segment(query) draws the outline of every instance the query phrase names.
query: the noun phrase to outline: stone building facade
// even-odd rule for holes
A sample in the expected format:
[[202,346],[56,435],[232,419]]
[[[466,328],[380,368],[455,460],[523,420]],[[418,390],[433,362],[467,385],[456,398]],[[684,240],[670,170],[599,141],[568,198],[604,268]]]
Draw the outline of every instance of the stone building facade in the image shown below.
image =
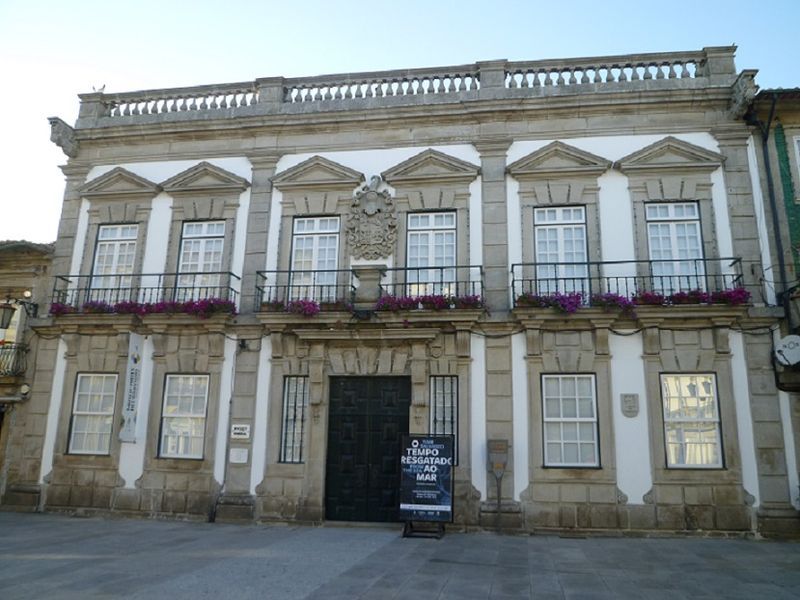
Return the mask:
[[[764,289],[767,208],[753,190],[752,131],[743,118],[756,73],[734,69],[734,47],[687,52],[528,62],[491,61],[454,67],[299,78],[265,78],[239,84],[83,96],[76,126],[51,118],[53,139],[68,155],[63,213],[55,249],[50,314],[31,323],[39,342],[34,391],[20,410],[43,415],[25,434],[27,453],[14,458],[8,481],[27,493],[4,494],[6,508],[97,511],[233,520],[396,521],[399,436],[408,433],[455,435],[454,522],[461,527],[501,525],[509,530],[786,531],[798,524],[797,500],[787,466],[795,434],[775,414],[778,398],[772,363],[772,333],[783,313]],[[509,462],[499,487],[487,467],[487,441],[508,441]]]

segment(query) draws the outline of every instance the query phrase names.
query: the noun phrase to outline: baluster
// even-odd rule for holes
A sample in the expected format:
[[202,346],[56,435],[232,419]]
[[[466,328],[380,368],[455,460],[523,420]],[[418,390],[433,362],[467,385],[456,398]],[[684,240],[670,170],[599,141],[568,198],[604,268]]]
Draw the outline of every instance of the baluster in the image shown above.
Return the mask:
[[582,74],[580,82],[582,84],[590,83],[590,79],[588,75],[588,71],[593,67],[589,66],[587,67],[582,68],[581,72]]
[[618,66],[619,72],[618,82],[624,82],[628,81],[628,77],[626,72],[625,70],[627,66],[626,64],[622,64],[621,66]]
[[677,78],[677,73],[676,73],[674,68],[674,64],[670,62],[669,65],[668,78],[670,79]]
[[220,106],[218,102],[218,95],[217,93],[213,93],[210,98],[210,102],[208,104],[208,108],[213,109],[218,109]]
[[652,79],[653,77],[651,70],[653,63],[644,63],[644,70],[643,79],[648,80]]
[[196,102],[196,98],[192,96],[186,98],[186,110],[189,111],[196,110],[197,107]]
[[688,67],[688,61],[685,61],[680,63],[681,64],[681,68],[680,77],[682,79],[690,78],[691,76]]
[[202,95],[201,97],[201,101],[199,107],[200,110],[205,110],[209,108],[209,105],[207,101],[207,97],[206,95]]
[[631,73],[630,80],[632,81],[636,81],[641,79],[638,68],[642,65],[638,64],[630,64],[631,69]]
[[569,79],[567,83],[569,85],[573,85],[578,83],[578,81],[575,74],[577,69],[573,68],[568,68],[567,70],[569,74]]
[[602,83],[603,80],[601,76],[601,71],[604,67],[604,65],[600,65],[594,69],[594,74],[593,83]]
[[656,79],[665,79],[665,75],[663,70],[663,66],[668,63],[660,63],[662,64],[657,64],[657,71]]

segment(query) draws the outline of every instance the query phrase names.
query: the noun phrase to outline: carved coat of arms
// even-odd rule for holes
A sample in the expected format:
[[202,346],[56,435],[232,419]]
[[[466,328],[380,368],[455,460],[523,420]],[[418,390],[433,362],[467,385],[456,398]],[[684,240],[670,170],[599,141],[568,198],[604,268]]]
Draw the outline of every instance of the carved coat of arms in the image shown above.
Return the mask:
[[393,253],[397,236],[397,225],[394,205],[388,190],[378,191],[381,181],[380,176],[373,176],[368,184],[364,184],[356,191],[347,225],[347,237],[353,257],[370,260],[388,257]]

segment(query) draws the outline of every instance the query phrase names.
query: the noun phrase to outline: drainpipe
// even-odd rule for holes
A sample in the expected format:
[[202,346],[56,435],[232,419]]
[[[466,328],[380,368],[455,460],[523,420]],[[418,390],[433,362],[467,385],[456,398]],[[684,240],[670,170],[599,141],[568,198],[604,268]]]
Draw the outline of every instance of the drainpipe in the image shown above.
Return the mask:
[[778,261],[780,280],[780,291],[776,294],[784,308],[787,324],[789,331],[793,331],[792,316],[786,291],[787,278],[783,244],[781,232],[769,153],[768,144],[771,126],[774,117],[778,96],[774,91],[771,95],[772,100],[768,118],[766,123],[758,119],[753,111],[749,112],[745,117],[745,121],[749,125],[758,127],[761,134],[762,148],[767,185],[768,196],[775,239],[776,250]]

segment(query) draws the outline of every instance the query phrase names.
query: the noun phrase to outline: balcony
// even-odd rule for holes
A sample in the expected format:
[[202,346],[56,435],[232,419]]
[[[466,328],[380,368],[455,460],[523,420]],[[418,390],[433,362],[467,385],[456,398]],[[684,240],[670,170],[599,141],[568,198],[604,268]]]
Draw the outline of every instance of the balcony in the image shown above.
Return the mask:
[[196,302],[206,300],[224,301],[233,304],[237,302],[241,286],[240,277],[230,272],[204,272],[200,273],[174,273],[119,275],[79,275],[57,276],[52,298],[51,313],[66,312],[131,312],[130,306],[149,307],[166,304]]
[[600,294],[611,294],[620,296],[641,304],[689,304],[694,299],[710,298],[716,294],[733,291],[743,287],[741,258],[715,258],[711,259],[687,259],[631,261],[520,263],[512,265],[512,290],[515,307],[526,306],[525,297],[549,297],[557,294],[580,295],[584,304],[589,304],[593,296]]
[[395,310],[401,305],[405,308],[481,308],[483,291],[482,268],[478,266],[387,268],[376,266],[356,266],[349,270],[295,270],[259,271],[256,289],[256,311],[276,311],[297,312],[309,316],[307,308],[315,313],[319,310],[350,310],[354,304],[362,309]]
[[312,300],[324,308],[342,308],[352,303],[355,294],[357,277],[352,270],[274,270],[257,272],[255,311],[268,310],[286,310],[297,302]]
[[24,375],[27,367],[27,362],[26,358],[28,350],[27,344],[5,343],[0,342],[0,377],[15,377]]
[[445,298],[471,298],[482,299],[483,293],[483,272],[481,266],[466,265],[462,266],[442,267],[427,266],[423,267],[390,268],[385,270],[385,276],[381,282],[382,294],[397,297],[410,297],[414,298],[436,296],[441,296]]

